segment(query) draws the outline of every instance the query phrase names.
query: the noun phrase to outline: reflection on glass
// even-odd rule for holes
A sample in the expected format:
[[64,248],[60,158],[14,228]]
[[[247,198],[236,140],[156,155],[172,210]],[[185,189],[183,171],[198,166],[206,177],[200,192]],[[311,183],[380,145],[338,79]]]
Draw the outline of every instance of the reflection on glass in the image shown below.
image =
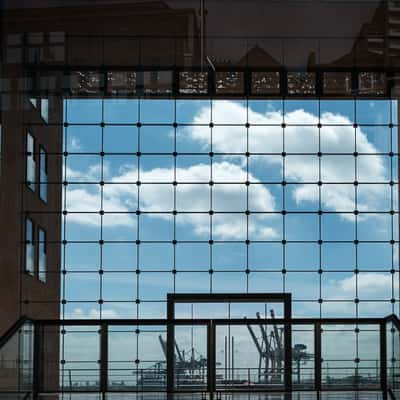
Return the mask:
[[45,98],[42,98],[41,101],[41,116],[43,120],[47,123],[49,122],[49,99]]
[[165,390],[167,377],[166,368],[166,326],[109,326],[109,338],[108,361],[109,362],[108,373],[109,391],[152,391]]
[[322,362],[321,366],[322,374],[322,383],[325,388],[333,387],[372,388],[378,388],[380,381],[379,326],[369,325],[363,325],[359,326],[351,325],[325,325],[322,329]]
[[29,133],[27,135],[26,153],[27,151],[26,166],[26,178],[28,187],[33,191],[35,190],[36,172],[35,151],[35,140],[33,136]]
[[40,228],[39,227],[38,236],[38,241],[39,239],[38,248],[39,255],[38,260],[39,264],[38,265],[38,274],[39,280],[43,281],[41,282],[46,282],[47,276],[47,235],[45,230]]
[[34,227],[33,223],[31,219],[27,218],[26,220],[25,227],[25,271],[29,273],[30,275],[34,275],[34,265],[35,261],[34,248]]
[[47,158],[47,153],[43,147],[40,147],[40,189],[39,187],[40,194],[40,198],[45,202],[47,202],[47,193],[48,195],[47,184],[48,180],[47,173],[47,168],[48,170],[47,163],[48,159]]
[[32,322],[25,322],[14,334],[0,349],[0,389],[6,391],[18,391],[31,390],[33,379],[33,338],[34,328]]

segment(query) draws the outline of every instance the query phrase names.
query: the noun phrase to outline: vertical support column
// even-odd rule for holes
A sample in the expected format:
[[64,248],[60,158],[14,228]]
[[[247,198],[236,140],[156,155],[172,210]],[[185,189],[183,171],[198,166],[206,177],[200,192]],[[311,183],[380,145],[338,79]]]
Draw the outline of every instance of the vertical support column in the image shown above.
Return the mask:
[[284,383],[285,391],[290,392],[292,391],[292,332],[291,309],[291,295],[287,293],[284,303],[284,317],[285,321],[284,330],[284,362],[285,360],[284,369]]
[[[175,67],[173,70],[173,77],[172,88],[173,96],[176,97],[179,95],[180,83],[180,73],[179,69],[175,66]],[[176,45],[176,38],[175,40],[175,47]]]
[[314,325],[314,355],[315,353],[314,360],[314,373],[315,385],[315,389],[318,393],[322,387],[322,373],[321,369],[322,367],[321,344],[321,335],[322,331],[320,322],[316,322]]
[[102,395],[103,399],[108,387],[108,326],[106,323],[102,323],[100,330],[100,391]]
[[216,327],[213,321],[210,320],[207,326],[207,390],[212,396],[216,389]]
[[386,322],[384,319],[380,324],[380,373],[381,389],[383,393],[384,396],[385,394],[386,396],[388,387],[387,382],[387,354],[386,331]]
[[214,67],[210,65],[208,68],[207,73],[208,71],[208,95],[213,99],[216,93],[216,71],[212,68]]
[[174,392],[174,351],[175,333],[174,326],[175,312],[175,308],[173,300],[168,297],[167,298],[167,358],[166,362],[167,366],[167,393],[170,394]]
[[280,96],[285,99],[285,97],[286,99],[288,94],[287,79],[287,71],[285,67],[282,67],[279,72],[280,74]]

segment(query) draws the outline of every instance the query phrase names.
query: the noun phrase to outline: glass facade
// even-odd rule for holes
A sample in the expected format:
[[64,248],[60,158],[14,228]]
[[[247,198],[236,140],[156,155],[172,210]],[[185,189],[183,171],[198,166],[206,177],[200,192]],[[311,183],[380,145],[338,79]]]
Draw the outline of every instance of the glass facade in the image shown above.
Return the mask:
[[292,100],[268,101],[246,100],[84,100],[67,99],[64,103],[64,147],[62,155],[64,168],[62,212],[62,317],[165,317],[166,292],[197,292],[212,293],[235,292],[291,292],[293,297],[293,316],[327,317],[334,316],[362,317],[387,315],[398,308],[398,173],[397,102],[389,100]]

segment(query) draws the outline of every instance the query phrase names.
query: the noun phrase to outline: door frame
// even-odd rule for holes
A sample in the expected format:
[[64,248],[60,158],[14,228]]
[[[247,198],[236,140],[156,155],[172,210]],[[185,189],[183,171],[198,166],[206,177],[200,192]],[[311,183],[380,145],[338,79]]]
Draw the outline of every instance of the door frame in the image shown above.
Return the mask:
[[[182,303],[270,303],[282,303],[284,314],[284,338],[285,342],[284,367],[284,390],[289,392],[292,388],[292,342],[290,320],[291,322],[291,293],[214,293],[210,294],[198,293],[169,293],[167,296],[167,392],[172,393],[176,392],[174,383],[175,379],[174,367],[175,341],[175,304]],[[202,325],[207,327],[207,392],[212,393],[216,392],[216,326],[218,322],[211,319],[189,319],[182,321],[180,318],[179,323],[183,325]]]

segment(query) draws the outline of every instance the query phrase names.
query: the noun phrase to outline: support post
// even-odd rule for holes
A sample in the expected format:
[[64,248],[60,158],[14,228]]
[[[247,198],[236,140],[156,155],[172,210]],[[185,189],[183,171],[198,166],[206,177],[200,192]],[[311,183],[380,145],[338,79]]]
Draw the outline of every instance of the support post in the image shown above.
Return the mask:
[[103,399],[108,387],[108,325],[103,322],[100,329],[100,389]]
[[386,331],[386,322],[382,321],[380,324],[380,375],[380,379],[382,394],[387,396],[387,392],[388,388],[387,383],[387,354]]
[[216,341],[216,328],[214,322],[210,320],[207,327],[207,390],[212,396],[216,389],[216,345],[215,347]]
[[168,318],[167,327],[167,358],[166,362],[167,366],[167,390],[168,396],[174,392],[174,364],[175,360],[174,359],[174,350],[175,336],[174,323],[173,323],[175,315],[175,307],[174,302],[168,299],[167,304],[167,320]]
[[316,322],[314,325],[314,367],[315,390],[319,393],[322,387],[322,372],[321,370],[322,366],[321,343],[321,335],[322,331],[320,322]]
[[291,310],[291,297],[288,293],[284,302],[284,317],[285,321],[284,330],[284,383],[285,391],[290,392],[292,391],[292,333]]

